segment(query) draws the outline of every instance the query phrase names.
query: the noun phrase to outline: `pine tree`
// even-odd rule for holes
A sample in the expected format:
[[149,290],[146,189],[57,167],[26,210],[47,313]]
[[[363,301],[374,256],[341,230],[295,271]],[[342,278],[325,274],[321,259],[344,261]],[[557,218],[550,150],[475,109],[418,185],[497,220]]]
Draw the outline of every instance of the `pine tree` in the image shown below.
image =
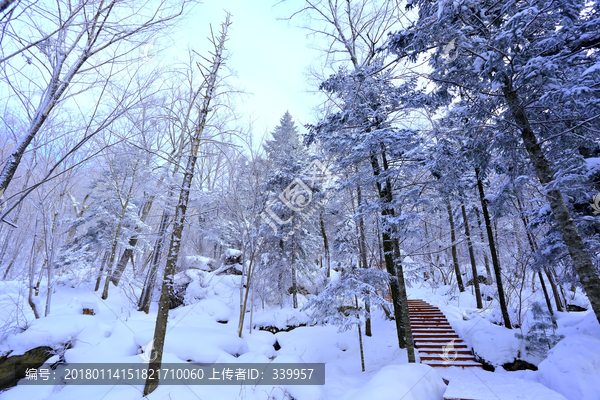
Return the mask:
[[530,327],[527,334],[516,333],[514,336],[526,342],[526,350],[530,353],[545,358],[549,350],[553,348],[557,343],[566,336],[556,334],[556,319],[548,311],[544,310],[538,302],[534,302],[531,309],[535,322]]
[[286,294],[292,294],[292,306],[297,309],[298,279],[300,273],[306,277],[308,272],[316,268],[314,255],[319,247],[319,212],[313,209],[320,207],[313,196],[314,187],[309,187],[310,183],[305,181],[306,170],[309,166],[307,151],[301,143],[297,129],[290,113],[286,112],[280,120],[280,124],[272,132],[273,139],[266,141],[265,148],[267,155],[267,161],[271,169],[265,190],[268,195],[268,203],[266,211],[262,214],[265,227],[272,226],[267,229],[261,229],[265,234],[263,249],[262,275],[272,283],[272,287],[276,287],[280,303]]

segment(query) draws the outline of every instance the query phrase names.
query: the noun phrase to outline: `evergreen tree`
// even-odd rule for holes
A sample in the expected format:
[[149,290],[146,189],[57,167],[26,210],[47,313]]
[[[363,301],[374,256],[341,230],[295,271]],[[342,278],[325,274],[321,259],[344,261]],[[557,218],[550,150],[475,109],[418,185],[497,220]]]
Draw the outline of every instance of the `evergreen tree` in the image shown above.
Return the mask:
[[549,3],[542,1],[502,1],[480,0],[464,4],[440,1],[416,0],[408,3],[408,9],[418,8],[418,19],[413,25],[390,36],[388,49],[399,57],[415,61],[421,56],[435,50],[429,60],[432,72],[427,76],[436,84],[428,102],[457,109],[455,100],[459,97],[473,109],[478,109],[474,115],[478,124],[493,132],[491,144],[506,150],[524,148],[539,181],[543,186],[547,202],[552,212],[553,221],[571,257],[572,265],[600,321],[600,278],[593,259],[579,229],[590,222],[577,221],[569,198],[562,195],[573,181],[579,182],[578,192],[590,199],[596,190],[586,174],[584,154],[598,138],[600,103],[596,91],[600,81],[599,57],[600,25],[598,2],[564,1]]
[[271,287],[276,287],[280,303],[286,294],[291,294],[293,307],[297,309],[298,274],[308,277],[307,273],[316,268],[314,255],[319,249],[318,213],[310,210],[319,206],[313,197],[313,190],[317,187],[310,187],[305,176],[309,167],[308,154],[300,141],[297,129],[290,113],[286,112],[280,120],[280,124],[272,132],[273,139],[266,141],[265,148],[270,169],[269,176],[265,189],[268,196],[266,211],[262,213],[264,225],[262,230],[265,234],[262,259],[262,275],[271,282]]
[[516,333],[514,336],[526,342],[526,350],[530,353],[545,358],[549,350],[566,336],[556,334],[555,318],[546,310],[544,310],[538,302],[534,302],[531,309],[535,323],[531,325],[527,334]]

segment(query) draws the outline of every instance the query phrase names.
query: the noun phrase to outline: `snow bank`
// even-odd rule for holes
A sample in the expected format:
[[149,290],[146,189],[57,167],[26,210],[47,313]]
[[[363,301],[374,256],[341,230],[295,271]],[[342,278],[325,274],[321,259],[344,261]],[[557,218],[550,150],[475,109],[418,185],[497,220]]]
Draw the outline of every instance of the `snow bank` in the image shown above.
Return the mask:
[[[305,312],[292,308],[274,308],[258,314],[255,312],[253,319],[253,328],[260,327],[275,327],[281,330],[302,325],[306,325],[310,319],[309,315]],[[246,322],[247,327],[249,322]]]
[[50,316],[32,321],[30,327],[25,331],[19,334],[9,337],[3,345],[3,350],[8,349],[13,350],[10,356],[20,355],[33,348],[40,346],[56,347],[64,344],[76,338],[82,331],[87,330],[94,332],[100,330],[97,319],[91,316],[83,315],[50,315]]
[[517,378],[514,373],[494,373],[474,368],[464,370],[455,368],[444,368],[439,373],[443,378],[450,381],[443,398],[455,399],[500,400],[566,400],[564,396],[546,387],[539,383],[528,380]]
[[395,400],[399,399],[408,400],[442,400],[446,387],[442,380],[435,370],[427,365],[419,364],[413,364],[411,365],[393,365],[384,367],[364,386],[350,399],[353,400]]
[[214,318],[215,321],[229,321],[232,315],[233,311],[231,307],[227,304],[217,299],[205,299],[207,300],[202,300],[195,305],[198,312],[204,313],[209,316]]
[[235,249],[228,249],[224,252],[224,256],[228,258],[231,257],[238,257],[242,255],[242,251]]
[[[281,385],[282,390],[283,389],[296,400],[325,400],[327,397],[323,386],[317,385]],[[280,355],[273,362],[273,364],[282,363],[296,363],[301,364],[306,362],[301,357],[290,355]]]
[[[173,354],[181,360],[185,361],[189,360],[200,363],[231,362],[236,362],[235,356],[237,356],[248,351],[248,347],[243,339],[236,336],[235,332],[206,328],[173,326],[173,328],[169,329],[165,339],[164,352]],[[136,344],[143,348],[153,340],[154,330],[146,330],[146,331],[136,334],[134,338]]]
[[596,400],[600,398],[600,339],[586,335],[574,334],[560,341],[549,353],[548,357],[538,365],[538,380],[546,386],[562,394],[570,400]]
[[350,331],[339,333],[337,326],[317,326],[313,327],[301,327],[288,332],[279,332],[275,336],[281,347],[278,353],[281,355],[289,355],[300,356],[307,362],[315,363],[328,362],[341,358],[349,358],[348,363],[352,363],[355,368],[360,368],[360,360],[359,355],[355,353],[358,346],[358,339],[355,332]]
[[210,271],[215,270],[218,262],[210,258],[198,255],[192,256],[186,256],[184,259],[184,265],[188,268],[192,268],[210,272]]

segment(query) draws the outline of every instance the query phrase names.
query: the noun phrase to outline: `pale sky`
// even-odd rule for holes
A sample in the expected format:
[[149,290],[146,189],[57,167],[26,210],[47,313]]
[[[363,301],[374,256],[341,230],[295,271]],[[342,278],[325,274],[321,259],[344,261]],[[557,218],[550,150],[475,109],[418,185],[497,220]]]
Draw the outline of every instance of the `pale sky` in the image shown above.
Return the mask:
[[239,79],[235,79],[233,83],[252,95],[248,96],[242,111],[253,116],[257,120],[254,126],[255,134],[261,135],[267,130],[271,132],[288,109],[298,126],[314,121],[310,111],[318,102],[317,97],[306,92],[308,88],[303,73],[318,55],[317,51],[307,47],[310,41],[306,37],[307,31],[296,26],[301,20],[289,22],[276,19],[291,15],[302,2],[292,1],[276,5],[276,0],[226,0],[212,1],[208,0],[203,4],[198,5],[191,16],[187,19],[186,27],[181,28],[177,46],[180,50],[182,59],[186,59],[187,45],[200,52],[207,48],[207,37],[210,33],[209,26],[211,23],[216,34],[225,16],[225,10],[229,11],[232,15],[227,47],[231,55],[228,63],[229,67],[237,73]]

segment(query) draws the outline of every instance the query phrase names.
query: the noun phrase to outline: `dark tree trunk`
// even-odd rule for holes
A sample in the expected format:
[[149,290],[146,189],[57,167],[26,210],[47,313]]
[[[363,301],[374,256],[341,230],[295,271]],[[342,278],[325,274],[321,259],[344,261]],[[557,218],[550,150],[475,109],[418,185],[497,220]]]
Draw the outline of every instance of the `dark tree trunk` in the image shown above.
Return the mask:
[[547,266],[544,270],[547,276],[551,286],[555,300],[557,311],[560,312],[564,311],[566,308],[566,301],[564,307],[564,309],[561,299],[561,294],[560,294],[552,272]]
[[[488,284],[491,284],[493,282],[492,273],[490,268],[488,256],[487,255],[487,251],[483,251],[484,260],[484,264],[486,269],[487,277]],[[474,207],[475,212],[477,217],[477,220],[481,238],[482,243],[485,243],[484,231],[482,228],[481,220],[478,208]]]
[[[357,192],[358,212],[362,214],[359,215],[359,222],[358,226],[359,230],[359,248],[362,268],[368,268],[367,255],[367,247],[366,242],[364,220],[361,209],[362,203],[362,192],[360,182],[357,187]],[[367,292],[367,296],[365,300],[365,308],[367,315],[365,322],[365,336],[372,337],[372,327],[370,313],[370,303],[369,298]]]
[[[546,191],[546,198],[550,205],[556,223],[561,231],[563,240],[569,251],[574,269],[578,274],[580,282],[586,293],[598,321],[600,322],[600,279],[590,256],[586,248],[563,198],[562,193],[554,187]],[[502,89],[508,106],[518,128],[539,180],[544,187],[550,188],[554,178],[551,168],[539,144],[531,127],[527,115],[516,92],[508,81]]]
[[500,264],[497,256],[496,247],[493,235],[491,222],[487,207],[487,203],[485,199],[485,196],[479,168],[475,169],[479,195],[488,237],[490,251],[492,258],[492,263],[494,267],[495,277],[498,290],[499,300],[504,322],[506,328],[512,329],[505,298],[502,281]]
[[464,203],[461,206],[464,223],[465,234],[467,242],[471,265],[472,267],[473,280],[473,284],[475,289],[476,300],[477,304],[477,308],[482,309],[483,307],[477,269],[476,264],[474,252],[471,239],[468,218],[466,211]]
[[327,266],[327,273],[326,277],[329,278],[330,276],[330,252],[329,248],[327,235],[324,221],[323,212],[321,212],[320,215],[320,224],[324,245],[324,251],[326,256]]
[[[520,200],[519,197],[516,197],[517,209],[523,223],[527,239],[533,254],[537,251],[537,245],[534,238],[532,234],[528,229],[529,222],[527,217],[524,212],[524,209]],[[543,291],[548,309],[551,315],[554,317],[554,314],[551,303],[543,277],[539,269],[538,275]],[[552,322],[556,325],[555,321]],[[535,273],[533,276],[535,277]]]
[[[403,326],[402,309],[400,298],[400,294],[399,283],[396,270],[394,263],[394,251],[392,242],[388,229],[382,229],[382,246],[386,269],[390,277],[390,293],[392,298],[395,322],[396,324],[399,347],[404,348],[406,347],[404,330]],[[377,180],[376,185],[380,199],[385,201],[381,214],[384,219],[389,216],[393,216],[393,210],[390,210],[386,188],[382,187],[381,183]],[[374,176],[378,177],[381,172],[378,159],[376,154],[372,153],[370,158]]]
[[[293,308],[296,309],[298,308],[297,297],[297,291],[298,293],[297,285],[297,281],[295,261],[295,250],[296,252],[295,243],[295,235],[292,235],[292,244],[291,263],[292,285],[292,294]],[[292,227],[293,225],[293,220],[292,222]]]
[[460,292],[464,292],[465,290],[460,269],[459,264],[457,253],[456,242],[455,226],[453,216],[450,200],[446,198],[446,203],[449,219],[451,231],[451,239],[452,243],[451,250],[453,261],[458,287]]
[[[401,317],[400,329],[399,334],[402,338],[403,343],[407,347],[408,363],[414,363],[415,359],[414,344],[408,309],[407,297],[400,252],[397,238],[393,238],[389,231],[385,229],[383,231],[387,236],[383,238],[384,246],[384,252],[386,260],[386,267],[391,264],[392,268],[387,270],[396,273],[391,276],[397,278],[394,280],[397,285],[397,299],[393,298],[395,307],[397,303],[399,313],[396,318]],[[377,180],[377,188],[381,199],[384,200],[382,214],[384,218],[388,216],[392,218],[395,216],[393,204],[393,198],[391,182],[389,178],[386,178],[384,188]],[[371,162],[374,174],[377,178],[380,174],[380,170],[377,155],[371,154]],[[382,151],[382,158],[384,171],[388,171],[388,166],[385,151]],[[388,242],[388,246],[386,248],[386,238]],[[396,323],[398,328],[398,321]]]

